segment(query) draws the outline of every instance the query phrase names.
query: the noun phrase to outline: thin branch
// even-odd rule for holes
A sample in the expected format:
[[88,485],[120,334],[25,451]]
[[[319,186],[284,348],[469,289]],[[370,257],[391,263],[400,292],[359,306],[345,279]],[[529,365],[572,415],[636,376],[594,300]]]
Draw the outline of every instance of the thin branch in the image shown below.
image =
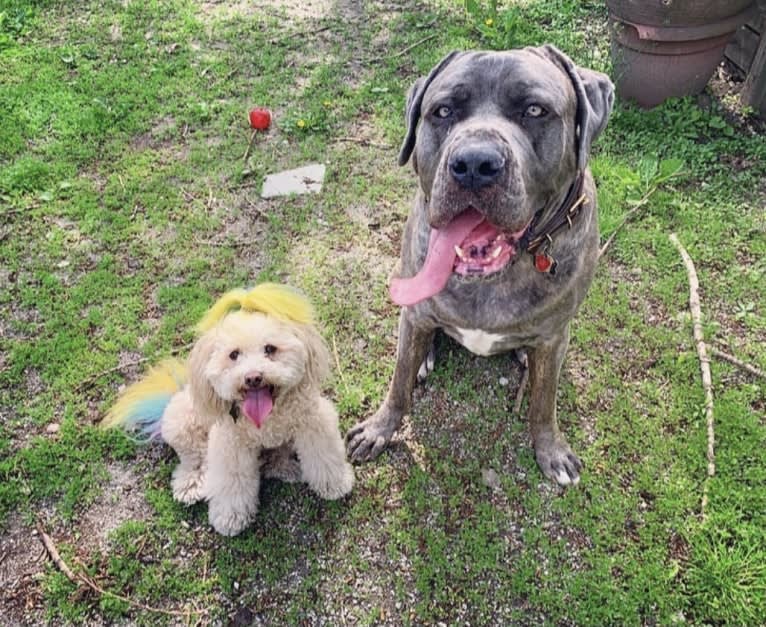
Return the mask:
[[61,557],[56,547],[50,537],[45,532],[42,527],[41,523],[37,522],[37,531],[45,549],[58,569],[73,583],[77,584],[81,583],[81,581],[68,566]]
[[512,412],[514,415],[518,415],[520,412],[522,403],[526,389],[529,377],[529,368],[525,367],[522,374],[515,400]]
[[657,185],[653,185],[643,196],[625,215],[621,222],[613,231],[601,248],[599,252],[599,258],[603,256],[613,241],[617,234],[637,211],[646,205],[651,197],[657,189]]
[[335,142],[346,142],[357,143],[363,145],[384,149],[390,149],[393,147],[391,145],[382,143],[375,142],[365,138],[345,137],[339,137],[332,140]]
[[[153,356],[151,357],[144,357],[124,363],[119,365],[102,371],[90,376],[75,387],[75,391],[79,391],[84,387],[88,386],[101,377],[111,373],[121,371],[128,367],[141,364],[149,361],[153,361],[157,357]],[[179,347],[174,348],[169,354],[174,355],[189,349],[195,344],[190,343]]]
[[393,54],[385,57],[391,59],[401,57],[415,48],[430,40],[435,38],[438,34],[434,33],[423,38],[415,42],[409,46],[398,52]]
[[254,129],[250,138],[249,142],[243,157],[243,160],[246,164],[251,151],[255,141],[256,136],[258,131]]
[[747,363],[742,361],[730,354],[711,346],[711,353],[716,356],[728,362],[753,375],[761,378],[766,379],[766,372],[763,371]]
[[347,389],[347,385],[341,368],[337,346],[334,334],[332,339],[333,347],[333,351],[337,369],[340,379],[343,384]]
[[58,569],[73,583],[77,585],[84,584],[93,591],[102,596],[110,596],[124,602],[133,607],[154,613],[158,613],[171,616],[176,616],[187,617],[191,614],[199,615],[205,612],[205,610],[196,610],[187,609],[183,611],[173,610],[168,610],[161,608],[156,608],[133,600],[129,598],[104,589],[89,577],[83,574],[75,574],[61,557],[55,545],[50,537],[42,528],[42,525],[38,520],[37,527],[38,534],[45,549]]
[[700,364],[702,383],[705,394],[705,408],[707,427],[707,479],[704,484],[701,508],[701,516],[704,521],[708,497],[709,479],[715,475],[715,442],[713,404],[712,379],[709,360],[702,327],[702,317],[699,296],[699,282],[693,261],[681,243],[676,234],[672,233],[669,238],[679,252],[687,271],[689,286],[689,303],[693,324],[693,332]]
[[299,31],[295,31],[281,37],[270,40],[270,45],[276,45],[284,42],[290,39],[298,37],[303,38],[309,35],[314,35],[331,29],[334,25],[329,25],[314,29]]

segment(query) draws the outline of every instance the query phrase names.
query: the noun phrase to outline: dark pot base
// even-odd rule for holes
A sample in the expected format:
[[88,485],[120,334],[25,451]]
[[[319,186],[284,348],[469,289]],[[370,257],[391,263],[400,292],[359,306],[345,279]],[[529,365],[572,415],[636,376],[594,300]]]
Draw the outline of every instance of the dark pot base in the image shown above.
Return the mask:
[[636,29],[624,23],[613,22],[610,26],[612,33],[611,50],[616,88],[620,97],[634,101],[642,107],[650,108],[658,105],[668,98],[684,96],[702,92],[723,56],[724,50],[734,31],[702,40],[684,41],[656,41],[639,39]]
[[[736,30],[757,12],[757,6],[744,0],[738,0],[725,3],[719,0],[698,0],[675,3],[671,2],[651,3],[640,0],[609,0],[610,13],[611,50],[617,93],[624,98],[634,100],[641,106],[651,108],[671,97],[681,97],[702,91],[722,58],[727,43]],[[642,15],[642,21],[632,21],[628,16]]]

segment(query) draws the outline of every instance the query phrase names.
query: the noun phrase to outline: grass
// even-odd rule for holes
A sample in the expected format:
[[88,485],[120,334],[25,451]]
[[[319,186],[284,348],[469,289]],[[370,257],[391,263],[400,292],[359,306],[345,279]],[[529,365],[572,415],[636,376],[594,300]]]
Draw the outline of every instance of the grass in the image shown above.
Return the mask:
[[[556,44],[584,65],[609,71],[605,8],[599,1],[518,2],[497,8],[472,1],[466,14],[455,2],[393,5],[319,2],[257,9],[247,3],[174,0],[114,3],[0,0],[0,279],[0,515],[4,614],[10,623],[173,622],[174,618],[79,589],[52,565],[35,562],[41,548],[29,529],[41,518],[67,561],[111,592],[168,611],[199,611],[202,622],[337,624],[762,624],[766,613],[766,438],[764,382],[714,360],[717,468],[705,521],[698,515],[706,469],[704,403],[687,304],[686,272],[666,235],[676,231],[698,265],[706,338],[755,365],[766,365],[766,223],[763,216],[766,149],[762,124],[724,97],[677,100],[645,112],[620,101],[590,163],[599,185],[602,238],[609,236],[632,205],[654,186],[658,189],[612,244],[574,326],[559,393],[561,426],[587,466],[579,488],[563,491],[543,480],[531,454],[524,420],[510,415],[519,371],[508,356],[478,359],[443,338],[433,378],[417,390],[415,407],[395,445],[375,463],[357,468],[357,489],[344,503],[323,503],[302,486],[267,483],[258,520],[241,536],[228,540],[210,531],[204,505],[185,508],[172,501],[168,480],[176,459],[166,447],[138,447],[121,433],[105,433],[94,427],[123,384],[139,377],[143,366],[192,342],[191,326],[223,290],[264,280],[286,280],[310,294],[339,363],[328,391],[339,407],[344,431],[379,405],[392,372],[397,312],[385,290],[416,181],[410,169],[395,167],[405,89],[451,48]],[[315,161],[328,163],[322,194],[265,202],[257,194],[265,174]],[[273,109],[276,127],[257,140],[247,164],[241,159],[249,138],[247,111],[257,105]],[[489,487],[482,478],[491,468],[498,480]]]

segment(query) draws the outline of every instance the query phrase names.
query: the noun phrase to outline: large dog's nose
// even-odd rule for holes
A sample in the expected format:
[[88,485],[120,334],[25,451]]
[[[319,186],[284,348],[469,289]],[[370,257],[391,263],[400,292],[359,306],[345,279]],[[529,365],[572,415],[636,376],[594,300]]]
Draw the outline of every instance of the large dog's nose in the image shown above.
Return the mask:
[[245,375],[245,386],[252,388],[256,388],[260,386],[263,382],[263,375],[259,372],[251,372]]
[[495,183],[499,176],[505,164],[505,160],[499,151],[491,147],[484,146],[482,147],[470,146],[455,151],[449,160],[449,169],[453,178],[461,187],[471,190],[477,190]]

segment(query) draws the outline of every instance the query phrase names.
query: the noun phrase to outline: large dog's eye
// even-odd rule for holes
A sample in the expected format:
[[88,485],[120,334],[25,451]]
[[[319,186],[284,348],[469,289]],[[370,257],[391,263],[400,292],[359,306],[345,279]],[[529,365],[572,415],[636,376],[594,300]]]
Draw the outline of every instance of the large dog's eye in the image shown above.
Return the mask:
[[240,351],[237,349],[234,350],[229,353],[229,357],[232,361],[236,361],[240,355]]
[[274,345],[268,344],[264,346],[264,351],[265,355],[270,356],[276,353],[277,349]]
[[543,117],[549,112],[541,106],[537,104],[530,104],[526,109],[524,113],[524,117],[538,118]]
[[452,109],[445,105],[443,105],[438,107],[434,110],[433,115],[437,118],[442,119],[446,119],[452,115]]

